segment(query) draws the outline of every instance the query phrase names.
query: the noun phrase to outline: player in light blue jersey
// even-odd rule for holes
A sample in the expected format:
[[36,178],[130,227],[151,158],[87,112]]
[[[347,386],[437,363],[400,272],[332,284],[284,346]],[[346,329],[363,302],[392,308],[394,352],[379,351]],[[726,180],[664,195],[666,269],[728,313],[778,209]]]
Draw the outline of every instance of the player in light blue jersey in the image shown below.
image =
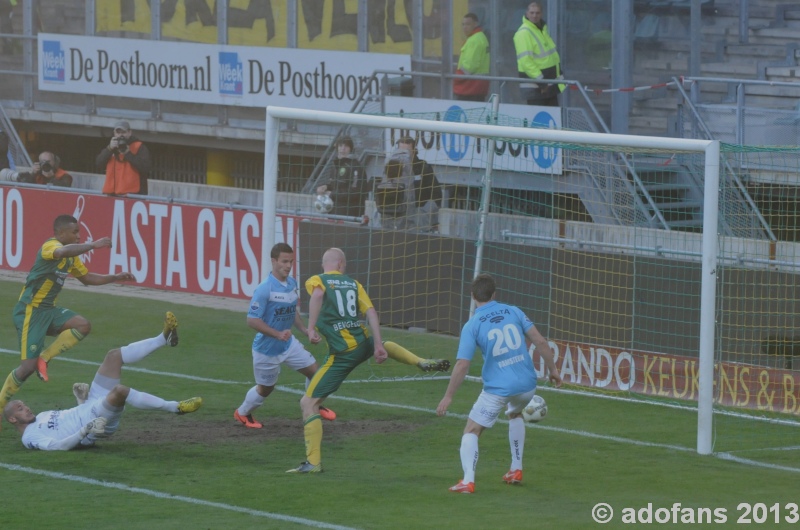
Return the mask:
[[[261,405],[274,389],[282,364],[296,370],[310,380],[319,368],[315,359],[291,333],[292,325],[308,337],[308,329],[298,311],[299,292],[296,280],[290,276],[295,260],[294,250],[287,243],[277,243],[271,250],[272,272],[256,289],[251,300],[247,318],[248,326],[257,331],[252,347],[253,366],[256,385],[248,391],[243,402],[234,412],[234,418],[247,427],[260,429],[264,425],[252,418],[252,412]],[[320,409],[320,415],[327,420],[335,420],[335,413],[329,409]]]
[[481,274],[473,280],[471,290],[477,308],[474,314],[462,329],[456,362],[445,394],[437,408],[438,416],[445,415],[455,393],[464,380],[477,347],[481,349],[484,360],[482,372],[484,387],[469,415],[462,439],[460,454],[465,477],[449,490],[460,493],[474,493],[475,471],[478,459],[478,439],[484,429],[493,427],[501,411],[505,410],[509,420],[509,439],[512,459],[510,470],[502,477],[507,484],[519,484],[522,479],[522,460],[526,431],[521,413],[535,394],[537,377],[532,358],[527,349],[526,337],[535,345],[549,372],[549,380],[558,387],[562,381],[554,360],[554,354],[547,341],[519,308],[496,302],[494,298],[496,287],[494,279],[489,274]]

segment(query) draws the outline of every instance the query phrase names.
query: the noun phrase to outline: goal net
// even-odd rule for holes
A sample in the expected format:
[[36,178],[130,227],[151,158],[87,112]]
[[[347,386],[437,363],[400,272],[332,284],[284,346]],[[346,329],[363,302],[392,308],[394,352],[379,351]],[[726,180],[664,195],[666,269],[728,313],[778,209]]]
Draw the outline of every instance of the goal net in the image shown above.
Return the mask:
[[[384,339],[395,341],[422,357],[455,359],[458,333],[470,314],[469,283],[478,272],[491,273],[498,281],[497,299],[521,307],[553,346],[565,385],[569,390],[689,409],[687,428],[697,429],[697,449],[700,453],[737,451],[735,457],[750,458],[769,447],[794,447],[800,410],[800,374],[791,363],[797,326],[797,243],[776,241],[772,220],[765,217],[753,183],[768,180],[781,171],[796,171],[797,151],[785,150],[770,157],[708,141],[609,135],[560,130],[560,117],[525,106],[495,110],[476,104],[471,110],[454,107],[429,112],[374,115],[330,113],[270,107],[266,115],[264,233],[286,238],[286,215],[296,224],[295,243],[301,282],[320,271],[322,252],[333,246],[346,251],[348,273],[364,285],[380,314]],[[315,206],[317,183],[335,184],[335,142],[345,136],[352,140],[355,157],[369,182],[357,213]],[[327,150],[322,163],[311,172],[306,194],[277,194],[278,165],[295,143]],[[368,365],[363,376],[378,379],[410,378],[418,374],[412,367],[390,362]],[[398,150],[406,137],[413,139],[417,162],[402,160]],[[544,378],[543,365],[535,354],[534,360]],[[333,204],[345,199],[333,192]],[[435,181],[419,174],[430,170]]]

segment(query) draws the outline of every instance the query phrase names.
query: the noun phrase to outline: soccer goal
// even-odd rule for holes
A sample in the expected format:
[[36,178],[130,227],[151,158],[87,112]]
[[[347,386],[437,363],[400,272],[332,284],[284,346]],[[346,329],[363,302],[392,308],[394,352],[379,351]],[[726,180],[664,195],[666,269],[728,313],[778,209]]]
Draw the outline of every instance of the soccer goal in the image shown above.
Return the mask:
[[[268,107],[266,121],[262,273],[268,272],[271,237],[287,237],[286,216],[276,200],[279,166],[300,146],[318,146],[320,153],[342,135],[353,139],[356,156],[365,169],[371,191],[364,203],[365,219],[296,212],[292,216],[300,279],[319,272],[322,251],[336,245],[348,255],[348,272],[368,288],[387,334],[427,357],[454,356],[457,336],[470,311],[469,283],[476,274],[487,271],[498,279],[498,299],[522,307],[553,346],[564,381],[572,389],[696,409],[697,451],[704,455],[715,451],[715,421],[726,414],[795,425],[800,414],[800,374],[785,363],[786,342],[798,324],[792,300],[797,300],[796,244],[777,242],[741,177],[758,171],[740,151],[720,148],[720,142],[589,133],[559,129],[561,118],[535,107],[477,105],[381,115],[350,114]],[[405,170],[397,154],[398,145],[407,136],[414,140],[417,157],[435,173],[442,196],[427,194],[418,167]],[[429,197],[436,197],[436,208],[421,213]]]

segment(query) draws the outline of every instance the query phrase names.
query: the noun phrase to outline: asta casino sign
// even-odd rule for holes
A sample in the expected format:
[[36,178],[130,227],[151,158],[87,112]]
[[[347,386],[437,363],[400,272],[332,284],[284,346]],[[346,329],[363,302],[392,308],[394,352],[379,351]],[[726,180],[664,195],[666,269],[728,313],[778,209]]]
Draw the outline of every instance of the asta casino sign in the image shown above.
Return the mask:
[[[413,136],[417,141],[418,156],[432,164],[477,168],[486,168],[489,142],[485,139],[451,133],[446,134],[429,132],[391,129],[387,132],[385,140],[388,152],[400,136]],[[562,174],[562,148],[534,143],[519,143],[497,140],[495,147],[494,168],[520,172],[554,174]],[[490,110],[487,103],[397,97],[386,97],[384,111],[388,114],[405,114],[416,119],[423,114],[441,121],[467,123],[471,114],[473,123],[485,122],[485,113]],[[500,104],[499,114],[517,118],[528,127],[555,129],[561,129],[561,116],[559,108],[522,105]]]
[[369,79],[375,69],[410,69],[410,57],[405,55],[216,45],[206,44],[45,34],[39,34],[39,89],[47,91],[128,97],[144,99],[252,107],[264,107],[271,105],[348,112],[364,87],[372,94],[379,94],[379,81]]

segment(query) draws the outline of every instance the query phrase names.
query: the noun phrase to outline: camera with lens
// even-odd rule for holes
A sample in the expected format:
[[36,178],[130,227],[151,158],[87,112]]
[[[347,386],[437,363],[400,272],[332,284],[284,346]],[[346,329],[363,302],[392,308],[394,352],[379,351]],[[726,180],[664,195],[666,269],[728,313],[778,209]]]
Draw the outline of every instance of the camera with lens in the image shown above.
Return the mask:
[[42,172],[49,172],[54,170],[54,168],[50,161],[46,161],[40,164],[40,168]]
[[117,149],[121,150],[121,151],[126,149],[128,145],[127,140],[124,136],[120,136],[115,138],[117,142]]

